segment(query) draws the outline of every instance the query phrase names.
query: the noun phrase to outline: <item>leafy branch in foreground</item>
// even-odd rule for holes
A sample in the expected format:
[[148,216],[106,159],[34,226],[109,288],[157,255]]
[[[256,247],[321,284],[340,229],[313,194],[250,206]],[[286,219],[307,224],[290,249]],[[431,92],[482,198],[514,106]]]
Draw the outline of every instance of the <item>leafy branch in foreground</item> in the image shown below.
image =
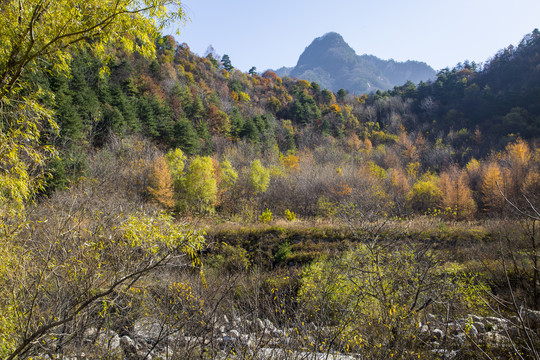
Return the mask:
[[85,207],[76,196],[62,209],[51,208],[47,220],[29,220],[26,227],[10,240],[14,245],[6,254],[11,255],[8,267],[22,270],[16,274],[12,271],[2,272],[1,312],[5,315],[0,319],[0,328],[9,330],[0,340],[0,347],[3,358],[10,359],[42,352],[56,351],[72,341],[76,334],[83,332],[99,319],[99,314],[104,303],[113,308],[124,293],[150,273],[165,266],[188,267],[200,265],[198,254],[205,243],[203,234],[192,230],[165,214],[149,214],[143,213],[126,217],[118,211],[105,212]]
[[22,3],[18,1],[3,2],[0,9],[1,15],[0,24],[2,41],[0,47],[0,100],[15,89],[20,89],[22,84],[18,84],[22,75],[31,68],[40,67],[44,60],[67,73],[70,57],[68,50],[77,47],[91,46],[98,55],[104,58],[106,54],[106,48],[112,44],[118,45],[130,52],[138,51],[148,57],[154,54],[154,39],[157,31],[169,22],[182,19],[183,13],[178,0],[128,0],[102,1],[98,0],[80,1],[75,6],[71,1],[32,0]]

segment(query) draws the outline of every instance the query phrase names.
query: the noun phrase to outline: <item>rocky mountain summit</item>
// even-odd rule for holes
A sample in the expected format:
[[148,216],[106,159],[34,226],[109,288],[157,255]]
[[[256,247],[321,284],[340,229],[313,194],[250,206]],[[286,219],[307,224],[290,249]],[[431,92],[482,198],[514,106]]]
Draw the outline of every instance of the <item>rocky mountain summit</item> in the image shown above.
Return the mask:
[[292,68],[280,68],[275,72],[281,76],[288,76],[318,82],[322,87],[335,91],[343,88],[354,93],[368,93],[377,90],[386,90],[410,81],[416,83],[435,78],[435,72],[430,66],[423,62],[414,61],[398,62],[392,60],[384,60],[372,55],[359,55],[348,45],[340,34],[334,32],[330,32],[314,40],[304,51],[301,55],[296,66]]

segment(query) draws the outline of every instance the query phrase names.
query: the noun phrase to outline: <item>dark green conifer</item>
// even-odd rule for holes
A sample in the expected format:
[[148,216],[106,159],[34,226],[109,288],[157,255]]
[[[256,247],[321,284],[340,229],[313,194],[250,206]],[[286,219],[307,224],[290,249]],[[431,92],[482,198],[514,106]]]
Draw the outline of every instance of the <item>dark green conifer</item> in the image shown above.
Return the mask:
[[186,153],[190,155],[198,154],[200,150],[200,143],[198,135],[196,131],[191,123],[188,119],[184,118],[180,118],[176,123],[173,128],[173,146],[182,149]]
[[221,61],[224,69],[228,71],[230,71],[235,68],[232,65],[230,58],[227,54],[224,54]]

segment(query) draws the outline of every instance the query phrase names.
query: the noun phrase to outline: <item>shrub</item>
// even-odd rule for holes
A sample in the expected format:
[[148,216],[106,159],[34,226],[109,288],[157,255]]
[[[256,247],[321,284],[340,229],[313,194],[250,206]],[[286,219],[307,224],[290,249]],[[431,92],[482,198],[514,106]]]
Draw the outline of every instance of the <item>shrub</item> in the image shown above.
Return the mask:
[[292,250],[291,246],[289,242],[285,242],[281,244],[280,245],[274,257],[275,261],[278,263],[285,261],[292,254]]
[[291,222],[296,220],[296,214],[288,209],[286,209],[285,212],[285,216],[287,220],[287,221]]
[[[331,324],[341,332],[335,345],[356,351],[362,348],[363,354],[370,354],[369,358],[390,358],[399,349],[417,349],[422,346],[418,338],[419,331],[418,324],[422,310],[435,300],[443,303],[448,302],[461,314],[479,310],[477,306],[482,306],[480,297],[481,287],[476,282],[476,275],[463,273],[454,269],[446,272],[440,265],[440,260],[420,246],[409,244],[405,246],[395,247],[380,243],[381,244],[361,244],[337,257],[328,255],[323,256],[304,268],[298,293],[299,306],[312,321],[322,324]],[[446,308],[433,305],[429,311],[446,311]],[[358,339],[358,343],[349,343],[347,339]],[[370,344],[378,344],[370,348]]]
[[260,222],[264,223],[268,223],[272,221],[272,214],[271,210],[267,208],[267,209],[264,210],[259,218]]
[[235,272],[247,270],[250,265],[249,255],[245,249],[239,246],[233,246],[226,243],[223,243],[219,250],[219,254],[216,255],[210,258],[207,263],[208,266],[217,268],[221,271],[225,271],[233,273]]
[[338,207],[336,203],[331,201],[325,196],[324,195],[318,199],[317,204],[317,209],[320,216],[327,218],[332,218],[336,216],[338,211]]

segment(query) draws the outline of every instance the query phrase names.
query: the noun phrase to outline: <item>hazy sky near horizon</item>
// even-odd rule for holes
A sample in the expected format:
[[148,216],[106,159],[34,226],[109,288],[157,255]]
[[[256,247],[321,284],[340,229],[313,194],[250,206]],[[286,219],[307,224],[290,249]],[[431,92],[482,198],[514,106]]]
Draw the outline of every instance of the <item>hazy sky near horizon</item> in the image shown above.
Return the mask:
[[[229,0],[183,0],[183,8],[190,20],[179,28],[181,35],[174,35],[178,42],[188,44],[193,52],[203,56],[210,44],[219,55],[228,54],[234,66],[244,72],[255,65],[259,72],[270,68],[276,69],[282,66],[294,66],[302,52],[314,39],[332,31],[340,33],[348,44],[359,54],[371,54],[383,59],[393,59],[397,61],[416,60],[426,62],[436,70],[453,66],[466,60],[483,62],[508,45],[517,45],[524,35],[540,27],[540,0],[355,0],[279,0],[267,1]],[[173,33],[176,29],[171,27],[168,32]]]

